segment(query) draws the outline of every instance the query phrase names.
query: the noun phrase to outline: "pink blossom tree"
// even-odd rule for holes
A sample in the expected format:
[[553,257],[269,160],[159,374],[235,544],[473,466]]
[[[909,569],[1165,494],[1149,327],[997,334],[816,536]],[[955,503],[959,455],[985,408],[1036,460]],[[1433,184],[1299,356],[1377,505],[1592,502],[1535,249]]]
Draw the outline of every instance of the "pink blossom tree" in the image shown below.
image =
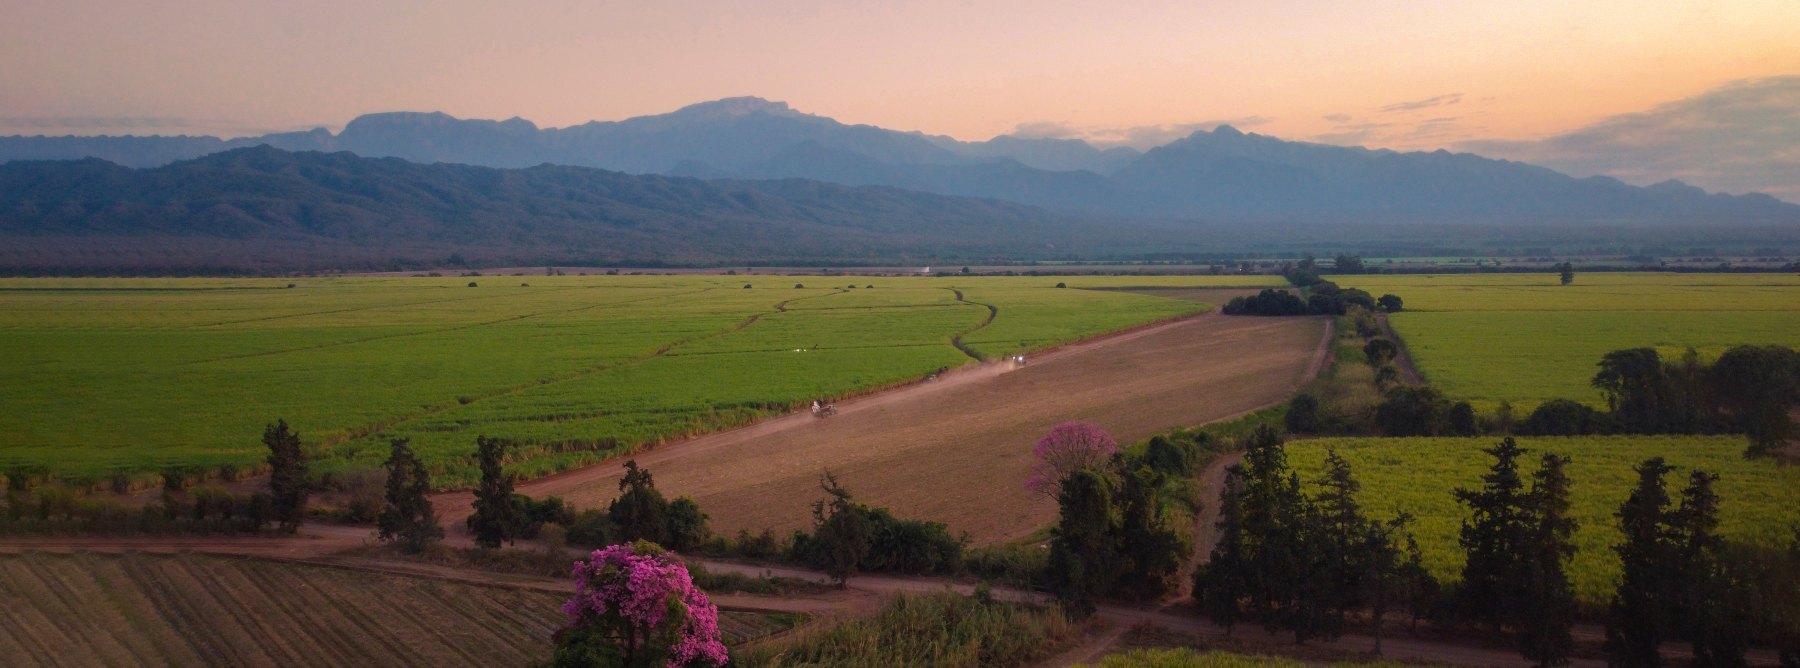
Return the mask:
[[569,617],[569,626],[557,633],[558,647],[550,666],[618,666],[622,668],[684,668],[698,666],[723,666],[728,658],[718,630],[718,610],[694,584],[686,567],[652,544],[641,542],[631,546],[617,545],[593,552],[588,562],[577,562],[574,572],[577,588],[575,596],[562,607]]
[[1033,452],[1035,460],[1026,487],[1031,491],[1053,497],[1059,493],[1062,482],[1076,471],[1101,465],[1119,451],[1116,442],[1107,432],[1090,422],[1068,422],[1059,425],[1039,441]]

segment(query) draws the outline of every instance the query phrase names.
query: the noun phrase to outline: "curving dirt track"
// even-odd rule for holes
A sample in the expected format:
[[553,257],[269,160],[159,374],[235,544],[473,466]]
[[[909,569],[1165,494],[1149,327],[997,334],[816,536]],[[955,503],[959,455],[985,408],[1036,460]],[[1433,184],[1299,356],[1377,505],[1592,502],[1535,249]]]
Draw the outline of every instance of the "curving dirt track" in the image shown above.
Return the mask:
[[[1229,318],[1208,314],[1033,356],[1028,367],[992,364],[953,373],[937,383],[912,387],[841,404],[839,415],[821,420],[802,414],[668,446],[635,457],[652,472],[665,496],[690,495],[709,513],[716,532],[769,528],[782,532],[808,525],[821,473],[829,468],[863,502],[891,508],[900,516],[943,521],[983,545],[1023,536],[1054,519],[1055,502],[1024,491],[1034,442],[1058,422],[1093,420],[1126,444],[1172,426],[1205,423],[1282,401],[1310,370],[1328,323],[1322,318]],[[559,494],[581,506],[601,506],[616,496],[621,464],[616,462],[524,483],[518,491],[532,495]],[[463,506],[446,497],[440,508]]]

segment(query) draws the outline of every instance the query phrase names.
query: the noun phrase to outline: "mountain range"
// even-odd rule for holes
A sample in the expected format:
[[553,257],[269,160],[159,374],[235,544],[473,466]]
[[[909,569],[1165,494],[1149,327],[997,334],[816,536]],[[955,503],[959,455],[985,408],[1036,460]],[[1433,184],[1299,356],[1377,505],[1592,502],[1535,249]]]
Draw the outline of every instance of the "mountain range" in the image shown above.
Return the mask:
[[138,273],[173,271],[289,271],[354,267],[404,269],[454,265],[562,264],[648,266],[676,264],[860,262],[939,257],[976,258],[1092,252],[1096,249],[1167,247],[1175,234],[1126,222],[1105,226],[1021,204],[870,186],[855,187],[802,179],[712,181],[557,165],[512,169],[364,157],[348,152],[290,152],[260,144],[151,168],[129,168],[95,158],[71,161],[13,161],[0,166],[0,273],[88,273],[101,269]]
[[442,113],[399,112],[363,115],[335,134],[323,129],[228,140],[206,137],[0,137],[0,161],[99,158],[130,167],[153,167],[231,149],[263,145],[291,151],[352,152],[364,157],[395,157],[418,163],[449,163],[504,168],[556,165],[590,167],[620,172],[741,181],[798,178],[852,186],[885,186],[926,193],[996,199],[1042,207],[1064,215],[1173,220],[1428,223],[1610,222],[1800,224],[1800,206],[1767,196],[1714,194],[1674,181],[1641,188],[1606,177],[1574,178],[1548,169],[1464,153],[1391,151],[1287,141],[1221,126],[1141,153],[1128,147],[1101,151],[1079,140],[1001,136],[981,143],[846,123],[793,110],[786,104],[746,96],[692,105],[668,114],[545,129],[519,118],[498,121],[457,119]]

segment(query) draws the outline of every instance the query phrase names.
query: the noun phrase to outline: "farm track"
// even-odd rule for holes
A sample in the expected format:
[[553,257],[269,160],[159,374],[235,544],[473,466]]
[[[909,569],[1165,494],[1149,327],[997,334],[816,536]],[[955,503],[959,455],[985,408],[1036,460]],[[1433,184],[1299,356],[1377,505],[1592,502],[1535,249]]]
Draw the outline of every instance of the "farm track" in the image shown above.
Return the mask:
[[1375,314],[1388,338],[1396,343],[1399,351],[1395,361],[1401,373],[1402,380],[1406,385],[1413,386],[1425,384],[1424,377],[1418,371],[1403,340],[1392,327],[1386,313],[1380,313]]

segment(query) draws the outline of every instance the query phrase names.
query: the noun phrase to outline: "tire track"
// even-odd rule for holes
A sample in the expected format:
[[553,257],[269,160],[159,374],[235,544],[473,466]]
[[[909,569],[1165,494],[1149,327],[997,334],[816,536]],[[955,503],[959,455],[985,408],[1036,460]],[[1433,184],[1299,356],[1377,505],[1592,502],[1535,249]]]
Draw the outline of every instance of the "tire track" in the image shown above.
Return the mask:
[[962,291],[952,288],[947,288],[953,292],[957,301],[984,306],[989,310],[989,315],[986,320],[972,328],[957,334],[951,339],[951,344],[966,355],[978,362],[985,362],[985,358],[962,342],[963,337],[980,330],[991,324],[997,318],[998,310],[995,305],[971,302],[965,299]]

